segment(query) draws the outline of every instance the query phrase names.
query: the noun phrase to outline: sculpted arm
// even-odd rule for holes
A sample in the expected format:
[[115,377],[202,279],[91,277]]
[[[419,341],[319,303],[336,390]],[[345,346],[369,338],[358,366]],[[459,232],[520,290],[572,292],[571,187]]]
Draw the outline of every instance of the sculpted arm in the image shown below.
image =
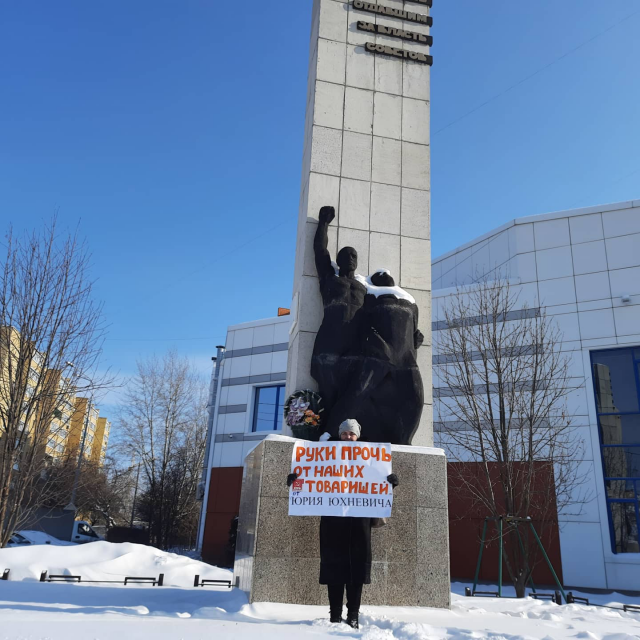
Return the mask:
[[328,249],[328,227],[335,217],[335,207],[325,206],[320,209],[319,217],[319,221],[314,240],[314,250],[317,273],[320,279],[333,275],[334,271]]
[[418,328],[418,308],[415,304],[414,315],[414,324],[415,328],[414,335],[414,347],[417,351],[421,347],[424,341],[424,336]]

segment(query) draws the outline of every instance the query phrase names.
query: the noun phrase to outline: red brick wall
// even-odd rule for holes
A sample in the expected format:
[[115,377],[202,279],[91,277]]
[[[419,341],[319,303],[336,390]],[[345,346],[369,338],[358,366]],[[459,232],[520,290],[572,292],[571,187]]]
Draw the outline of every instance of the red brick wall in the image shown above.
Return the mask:
[[[478,463],[448,463],[448,474],[451,573],[452,579],[473,580],[476,569],[484,519],[487,514],[486,509],[475,503],[459,479],[461,473],[479,483],[486,482]],[[541,514],[534,511],[530,515],[558,577],[562,583],[562,572],[558,524],[556,518],[543,528],[539,519]],[[498,581],[499,545],[496,539],[486,546],[483,555],[480,573],[480,581]],[[541,555],[533,573],[534,582],[547,585],[554,584],[553,577]],[[553,486],[553,472],[541,466],[537,475],[537,482],[545,486]],[[497,468],[494,464],[491,469],[492,485],[497,491],[498,483]],[[497,538],[497,527],[490,522],[487,531],[487,538]],[[550,512],[557,514],[555,494],[549,506]],[[509,580],[507,570],[503,565],[503,580],[506,584]]]
[[205,524],[202,552],[203,561],[222,566],[232,566],[234,557],[230,557],[228,546],[230,529],[233,519],[239,512],[243,467],[233,467],[231,468],[212,468]]

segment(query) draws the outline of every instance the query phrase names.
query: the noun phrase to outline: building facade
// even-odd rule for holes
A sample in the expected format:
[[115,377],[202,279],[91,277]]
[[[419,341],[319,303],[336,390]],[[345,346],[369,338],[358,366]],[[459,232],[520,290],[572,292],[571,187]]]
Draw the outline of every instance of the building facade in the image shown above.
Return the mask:
[[[20,433],[25,432],[30,440],[36,440],[38,445],[42,447],[48,460],[55,461],[60,460],[70,452],[70,446],[77,446],[79,441],[78,430],[73,432],[72,427],[75,418],[77,424],[79,406],[70,382],[59,370],[47,369],[44,365],[45,358],[35,347],[31,347],[28,369],[24,371],[26,382],[24,407],[32,403],[26,402],[27,398],[36,400],[34,406],[30,406],[28,416],[26,411],[20,418]],[[5,413],[14,389],[13,384],[20,374],[15,364],[21,359],[21,351],[22,338],[20,332],[13,327],[0,327],[0,438],[4,430]],[[69,440],[70,431],[75,439]]]
[[99,451],[99,444],[96,440],[96,434],[98,426],[99,410],[88,398],[75,397],[75,408],[71,420],[71,424],[67,441],[67,450],[69,454],[77,456],[82,448],[83,435],[84,439],[83,457],[89,459],[93,459],[94,448]]
[[[99,410],[90,402],[89,420],[86,421],[88,399],[77,397],[69,379],[59,370],[46,368],[44,356],[33,345],[29,345],[30,351],[29,364],[24,366],[25,394],[18,432],[25,434],[25,442],[29,441],[40,447],[48,462],[55,463],[79,450],[85,423],[87,428],[84,456],[100,465],[104,462],[111,423],[105,418],[98,418]],[[24,348],[23,339],[19,331],[13,327],[0,327],[0,439],[6,431],[7,410],[13,400],[12,394],[16,393],[14,384],[21,374],[16,365],[21,359],[21,344]],[[33,403],[26,401],[33,398]]]
[[570,393],[567,400],[568,414],[585,447],[579,461],[586,484],[579,488],[587,500],[579,514],[558,513],[558,526],[563,578],[566,585],[592,588],[640,590],[640,549],[638,545],[640,481],[640,200],[604,206],[516,219],[438,258],[433,261],[434,401],[435,444],[447,450],[453,444],[446,434],[447,420],[454,420],[447,405],[448,388],[444,387],[440,370],[447,365],[438,359],[438,332],[446,328],[444,312],[452,297],[465,296],[465,287],[480,278],[496,274],[507,279],[523,305],[546,312],[561,332],[563,349],[570,360]]
[[105,417],[97,417],[94,440],[91,455],[91,461],[100,466],[104,465],[111,427],[111,422]]
[[[482,274],[506,277],[522,303],[545,312],[562,331],[562,348],[570,358],[570,392],[567,403],[573,426],[580,431],[585,448],[581,461],[589,499],[579,515],[558,513],[558,547],[552,555],[567,586],[640,590],[640,553],[638,533],[640,509],[640,200],[610,205],[516,219],[440,257],[433,260],[434,429],[435,445],[450,450],[443,423],[447,418],[436,338],[442,328],[447,300],[459,295]],[[291,319],[287,316],[229,327],[213,419],[213,439],[209,454],[199,540],[204,558],[218,564],[228,548],[233,519],[237,513],[244,456],[265,434],[280,430],[286,373],[287,344]],[[468,539],[470,563],[477,558],[477,536]]]
[[[76,408],[75,397],[68,389],[69,385],[59,371],[51,370],[45,375],[50,376],[47,387],[56,388],[60,391],[53,400],[45,404],[42,410],[52,416],[46,447],[46,454],[52,460],[61,460],[67,451],[68,437],[71,426],[71,422]],[[52,402],[56,405],[51,407]]]
[[219,363],[217,385],[211,394],[215,399],[215,405],[209,404],[212,415],[210,423],[207,469],[198,537],[198,546],[205,560],[217,563],[232,562],[234,558],[227,558],[230,531],[238,511],[244,458],[267,434],[282,431],[289,335],[291,316],[284,316],[229,326],[224,352]]

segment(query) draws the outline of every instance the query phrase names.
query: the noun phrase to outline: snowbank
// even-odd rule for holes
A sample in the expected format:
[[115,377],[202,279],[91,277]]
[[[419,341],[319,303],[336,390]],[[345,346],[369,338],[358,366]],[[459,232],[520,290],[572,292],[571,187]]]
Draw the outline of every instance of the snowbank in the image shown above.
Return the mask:
[[[363,607],[360,631],[355,631],[343,624],[333,625],[328,622],[328,607],[301,606],[263,603],[249,605],[241,591],[228,589],[162,588],[58,584],[0,582],[0,639],[5,640],[67,640],[71,637],[105,640],[170,640],[214,638],[240,640],[314,640],[321,638],[379,640],[636,640],[640,637],[640,615],[581,605],[558,606],[547,601],[486,598],[466,598],[453,592],[451,611],[412,607]],[[620,602],[624,597],[614,594],[602,598]],[[454,591],[461,591],[465,585],[454,585]]]
[[[618,594],[587,595],[593,605],[555,605],[548,601],[463,597],[465,584],[453,583],[451,611],[413,607],[362,607],[360,631],[355,631],[343,624],[333,625],[328,622],[328,607],[302,606],[265,603],[248,604],[245,595],[238,590],[216,587],[196,588],[192,587],[195,574],[211,579],[231,579],[231,572],[213,567],[186,557],[137,544],[97,542],[73,547],[46,545],[0,550],[0,569],[11,568],[10,581],[0,581],[0,640],[68,640],[72,637],[106,640],[171,640],[207,638],[243,640],[316,640],[320,638],[381,640],[640,640],[640,614],[596,607],[605,604],[621,607],[621,603],[638,603],[640,599]],[[84,579],[105,580],[122,579],[125,575],[154,576],[165,573],[165,586],[161,588],[147,585],[38,583],[40,572],[45,569],[52,573],[80,574]],[[512,595],[512,590],[505,586],[505,595]]]
[[22,580],[38,580],[42,571],[47,570],[49,574],[81,575],[84,580],[123,580],[125,576],[157,577],[160,573],[164,573],[164,584],[185,587],[192,586],[196,574],[205,579],[231,580],[231,572],[181,555],[161,551],[153,547],[130,543],[112,543],[104,541],[99,541],[81,545],[60,546],[47,544],[0,549],[0,572],[7,568],[11,570],[10,577],[11,581]]

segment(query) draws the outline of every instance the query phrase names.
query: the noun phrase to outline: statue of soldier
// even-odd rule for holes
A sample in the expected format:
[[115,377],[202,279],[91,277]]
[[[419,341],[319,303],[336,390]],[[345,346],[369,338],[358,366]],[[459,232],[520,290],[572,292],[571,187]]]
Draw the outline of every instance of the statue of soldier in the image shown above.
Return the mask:
[[[311,363],[311,374],[317,383],[328,415],[342,391],[346,388],[348,380],[359,372],[360,355],[360,321],[361,313],[367,291],[366,287],[356,279],[355,274],[357,267],[357,251],[352,247],[343,247],[338,253],[336,259],[338,270],[334,269],[328,249],[328,227],[335,217],[335,207],[325,206],[320,209],[318,226],[314,240],[315,261],[324,309],[323,319],[315,340]],[[331,436],[337,437],[337,432]]]
[[370,277],[371,292],[366,296],[360,319],[361,325],[358,345],[360,356],[358,367],[354,369],[346,382],[341,395],[329,416],[328,432],[332,433],[346,415],[354,416],[363,426],[363,440],[409,445],[419,425],[424,399],[423,384],[417,362],[417,352],[425,338],[418,328],[418,308],[413,298],[397,286],[388,271],[380,270]]

